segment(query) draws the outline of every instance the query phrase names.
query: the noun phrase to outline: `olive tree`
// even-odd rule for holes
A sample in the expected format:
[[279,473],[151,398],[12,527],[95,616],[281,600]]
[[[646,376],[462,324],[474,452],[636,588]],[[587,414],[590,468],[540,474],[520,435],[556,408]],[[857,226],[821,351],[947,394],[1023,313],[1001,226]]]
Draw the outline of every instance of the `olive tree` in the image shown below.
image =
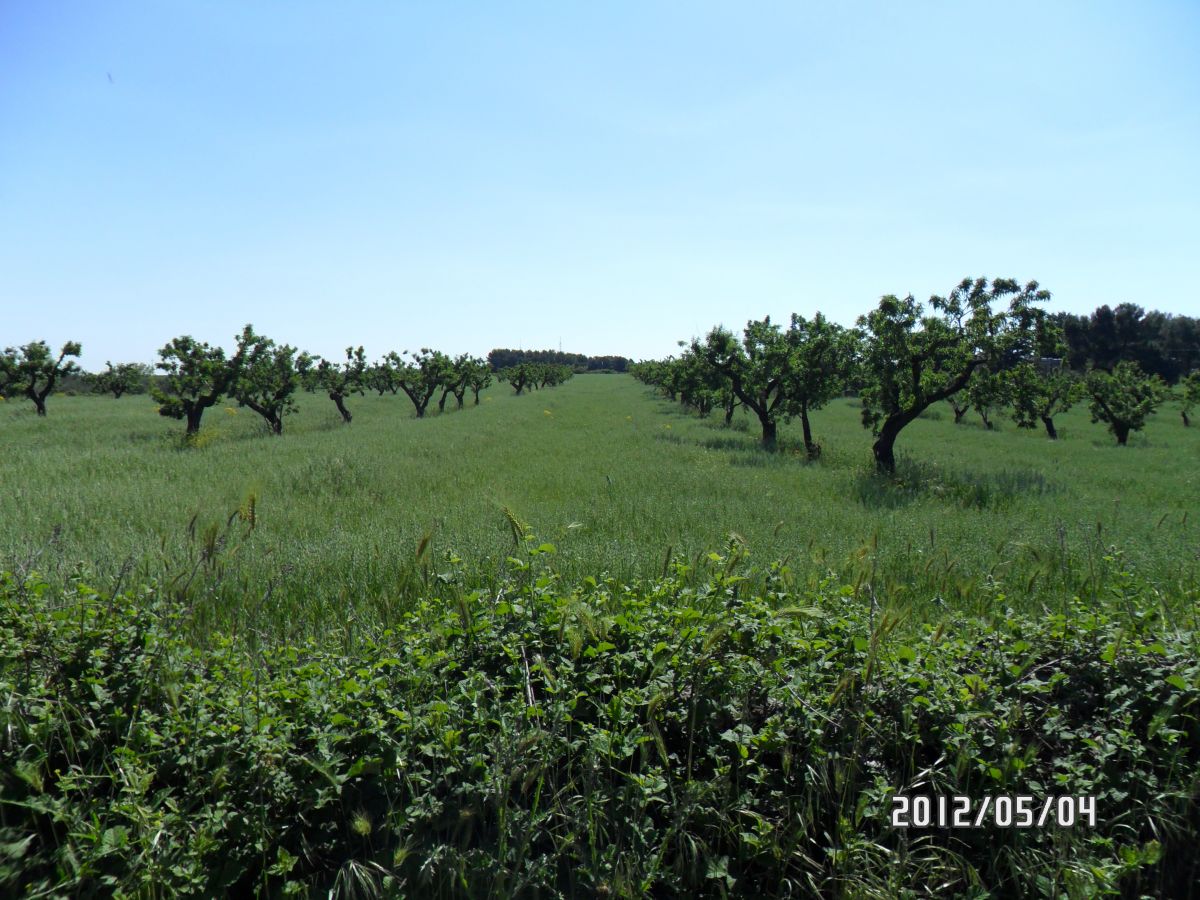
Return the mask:
[[[861,366],[863,424],[874,432],[873,454],[878,470],[889,475],[895,472],[895,443],[902,430],[933,404],[947,400],[965,388],[976,369],[986,365],[991,372],[1003,372],[1031,354],[1036,311],[1032,304],[1050,297],[1032,281],[1023,287],[1011,279],[967,278],[945,297],[931,296],[928,311],[910,295],[902,299],[892,295],[883,296],[875,309],[857,320],[865,335]],[[1007,308],[993,309],[994,304],[1006,301]]]
[[103,372],[85,375],[83,380],[90,385],[92,392],[102,394],[111,393],[116,400],[127,394],[138,394],[146,392],[146,386],[152,374],[152,367],[138,363],[122,363],[114,366],[111,362],[106,362],[106,368]]
[[364,350],[361,344],[358,348],[346,347],[346,362],[339,364],[320,357],[305,379],[310,390],[320,389],[325,391],[335,405],[346,425],[352,423],[352,415],[345,405],[345,398],[351,393],[364,393],[367,367]]
[[247,324],[237,340],[237,371],[230,392],[240,405],[251,409],[263,418],[274,435],[282,435],[283,415],[296,410],[294,394],[301,384],[311,364],[311,358],[288,344],[278,345],[271,339],[254,333],[252,326]]
[[190,336],[181,336],[173,339],[158,351],[161,360],[156,366],[164,373],[158,384],[152,387],[151,395],[159,404],[159,414],[167,417],[186,420],[186,436],[191,437],[198,434],[204,410],[214,405],[227,393],[237,374],[237,361],[228,360],[223,349],[196,340]]
[[72,341],[65,342],[56,358],[46,341],[36,341],[19,347],[8,347],[0,357],[0,395],[22,394],[33,402],[38,416],[46,416],[46,399],[52,392],[59,379],[79,371],[77,364],[67,357],[79,357],[81,350],[80,343]]
[[1104,422],[1121,446],[1127,445],[1129,432],[1142,430],[1147,418],[1155,412],[1167,395],[1166,385],[1158,375],[1146,375],[1137,363],[1123,360],[1109,372],[1097,369],[1088,373],[1084,385],[1090,400],[1090,410],[1093,422]]

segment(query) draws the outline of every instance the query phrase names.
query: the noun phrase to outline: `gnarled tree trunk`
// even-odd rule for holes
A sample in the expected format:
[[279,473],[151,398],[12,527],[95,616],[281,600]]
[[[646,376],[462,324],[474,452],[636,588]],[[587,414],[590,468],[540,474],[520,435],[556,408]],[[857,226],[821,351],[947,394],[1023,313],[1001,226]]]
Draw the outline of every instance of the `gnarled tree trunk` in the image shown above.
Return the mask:
[[344,406],[344,394],[337,392],[330,392],[329,397],[334,403],[346,424],[350,424],[352,420],[352,415],[348,409]]

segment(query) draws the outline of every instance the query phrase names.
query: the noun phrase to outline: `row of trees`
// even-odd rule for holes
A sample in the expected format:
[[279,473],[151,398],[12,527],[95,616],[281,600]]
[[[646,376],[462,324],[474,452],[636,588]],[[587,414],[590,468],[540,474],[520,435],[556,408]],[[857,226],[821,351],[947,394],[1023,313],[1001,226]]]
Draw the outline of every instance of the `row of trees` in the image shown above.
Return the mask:
[[164,376],[152,390],[161,414],[187,420],[186,432],[190,435],[198,432],[203,411],[227,395],[262,416],[274,434],[282,434],[284,415],[295,410],[294,395],[299,388],[326,393],[347,425],[354,418],[346,403],[347,397],[374,389],[381,395],[403,393],[412,403],[416,416],[422,419],[436,396],[439,411],[443,411],[450,397],[455,397],[457,408],[462,409],[469,390],[478,406],[481,392],[492,383],[493,373],[485,360],[464,353],[455,357],[427,348],[401,354],[391,351],[377,362],[368,363],[363,347],[346,347],[345,359],[334,360],[313,356],[255,333],[248,324],[238,339],[234,355],[227,361],[223,350],[187,337],[176,338],[159,352]]
[[[493,382],[493,370],[486,360],[465,354],[453,357],[426,347],[415,353],[387,353],[381,360],[369,364],[362,347],[346,347],[345,360],[321,358],[257,333],[248,324],[237,338],[233,354],[188,336],[175,337],[159,351],[161,375],[153,376],[149,367],[134,363],[107,365],[104,372],[83,376],[95,391],[121,396],[149,390],[163,416],[184,420],[188,437],[198,433],[205,410],[228,398],[260,415],[275,435],[282,434],[284,417],[295,410],[295,394],[301,389],[326,392],[347,425],[354,417],[345,402],[349,396],[375,389],[380,395],[404,393],[412,403],[417,417],[424,417],[435,397],[440,412],[452,396],[461,410],[470,391],[478,406],[481,392]],[[63,378],[78,374],[79,342],[68,342],[56,357],[45,343],[40,341],[6,350],[0,358],[0,397],[22,394],[34,402],[39,415],[46,415],[46,399]],[[569,366],[526,362],[495,374],[512,385],[517,393],[562,383],[574,373]]]
[[[757,417],[765,447],[775,446],[779,422],[799,418],[807,454],[814,459],[821,451],[813,436],[810,414],[845,392],[857,393],[862,402],[863,424],[874,433],[873,455],[880,471],[895,472],[895,442],[904,428],[937,402],[950,401],[957,418],[974,406],[989,423],[992,409],[1010,404],[1017,424],[1031,428],[1041,421],[1050,437],[1057,437],[1052,418],[1082,397],[1090,398],[1094,420],[1105,422],[1122,445],[1166,397],[1166,386],[1158,376],[1145,374],[1134,362],[1120,362],[1109,371],[1094,367],[1081,378],[1061,363],[1065,346],[1060,324],[1036,305],[1050,296],[1034,282],[979,278],[965,279],[945,296],[932,296],[926,304],[888,294],[850,330],[817,315],[811,320],[794,314],[786,328],[768,318],[749,322],[739,337],[723,327],[713,328],[705,338],[681,343],[681,356],[634,364],[632,374],[703,415],[721,407],[728,424],[739,405]],[[1183,382],[1184,417],[1197,400],[1197,376]]]

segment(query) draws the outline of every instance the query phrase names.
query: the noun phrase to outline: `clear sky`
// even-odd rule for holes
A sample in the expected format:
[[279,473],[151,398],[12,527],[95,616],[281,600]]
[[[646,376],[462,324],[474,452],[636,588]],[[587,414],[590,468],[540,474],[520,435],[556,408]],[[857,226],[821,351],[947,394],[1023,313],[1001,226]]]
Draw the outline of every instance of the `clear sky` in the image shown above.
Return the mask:
[[1082,312],[1123,301],[1200,316],[1200,2],[1142,2],[430,3],[0,0],[0,343],[83,341],[85,369],[123,360],[153,361],[167,339],[185,333],[229,347],[243,324],[313,352],[333,355],[362,342],[370,356],[422,347],[481,354],[498,345],[658,358],[718,323],[817,311],[848,325],[886,293],[943,294],[966,275],[1036,279],[1055,294],[1050,308]]

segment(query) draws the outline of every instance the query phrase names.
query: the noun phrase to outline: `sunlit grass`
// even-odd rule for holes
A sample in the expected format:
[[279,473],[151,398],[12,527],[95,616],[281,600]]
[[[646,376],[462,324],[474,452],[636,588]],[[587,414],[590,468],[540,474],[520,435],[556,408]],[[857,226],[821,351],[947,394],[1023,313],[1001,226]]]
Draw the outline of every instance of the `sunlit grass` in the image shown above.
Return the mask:
[[9,567],[41,554],[36,567],[59,576],[80,563],[101,579],[115,580],[124,564],[153,575],[178,566],[204,525],[224,521],[253,494],[257,527],[230,544],[222,558],[222,602],[212,616],[294,636],[360,620],[367,624],[385,619],[401,584],[412,584],[417,544],[432,536],[421,574],[436,592],[456,589],[435,579],[449,554],[461,558],[467,584],[487,581],[513,549],[505,506],[556,547],[554,567],[567,580],[607,572],[625,580],[659,573],[668,553],[694,561],[739,534],[759,564],[785,557],[799,584],[829,577],[868,586],[876,602],[928,617],[946,606],[985,613],[999,605],[1059,610],[1073,594],[1107,603],[1114,550],[1171,603],[1186,608],[1196,594],[1198,535],[1194,504],[1200,428],[1185,429],[1173,410],[1162,412],[1124,449],[1079,409],[1059,419],[1060,441],[1004,423],[993,433],[969,420],[956,427],[948,416],[918,420],[900,437],[900,483],[883,482],[870,470],[869,434],[861,428],[855,400],[839,400],[813,417],[823,454],[818,463],[805,462],[794,428],[781,428],[782,452],[767,455],[758,446],[753,425],[696,419],[625,376],[580,376],[560,387],[517,398],[506,386],[491,387],[480,404],[417,421],[404,397],[354,397],[354,425],[345,428],[325,397],[304,395],[282,438],[270,437],[251,411],[221,404],[207,413],[199,447],[180,449],[182,424],[160,418],[148,398],[53,397],[42,420],[16,400],[0,406],[0,560]]

